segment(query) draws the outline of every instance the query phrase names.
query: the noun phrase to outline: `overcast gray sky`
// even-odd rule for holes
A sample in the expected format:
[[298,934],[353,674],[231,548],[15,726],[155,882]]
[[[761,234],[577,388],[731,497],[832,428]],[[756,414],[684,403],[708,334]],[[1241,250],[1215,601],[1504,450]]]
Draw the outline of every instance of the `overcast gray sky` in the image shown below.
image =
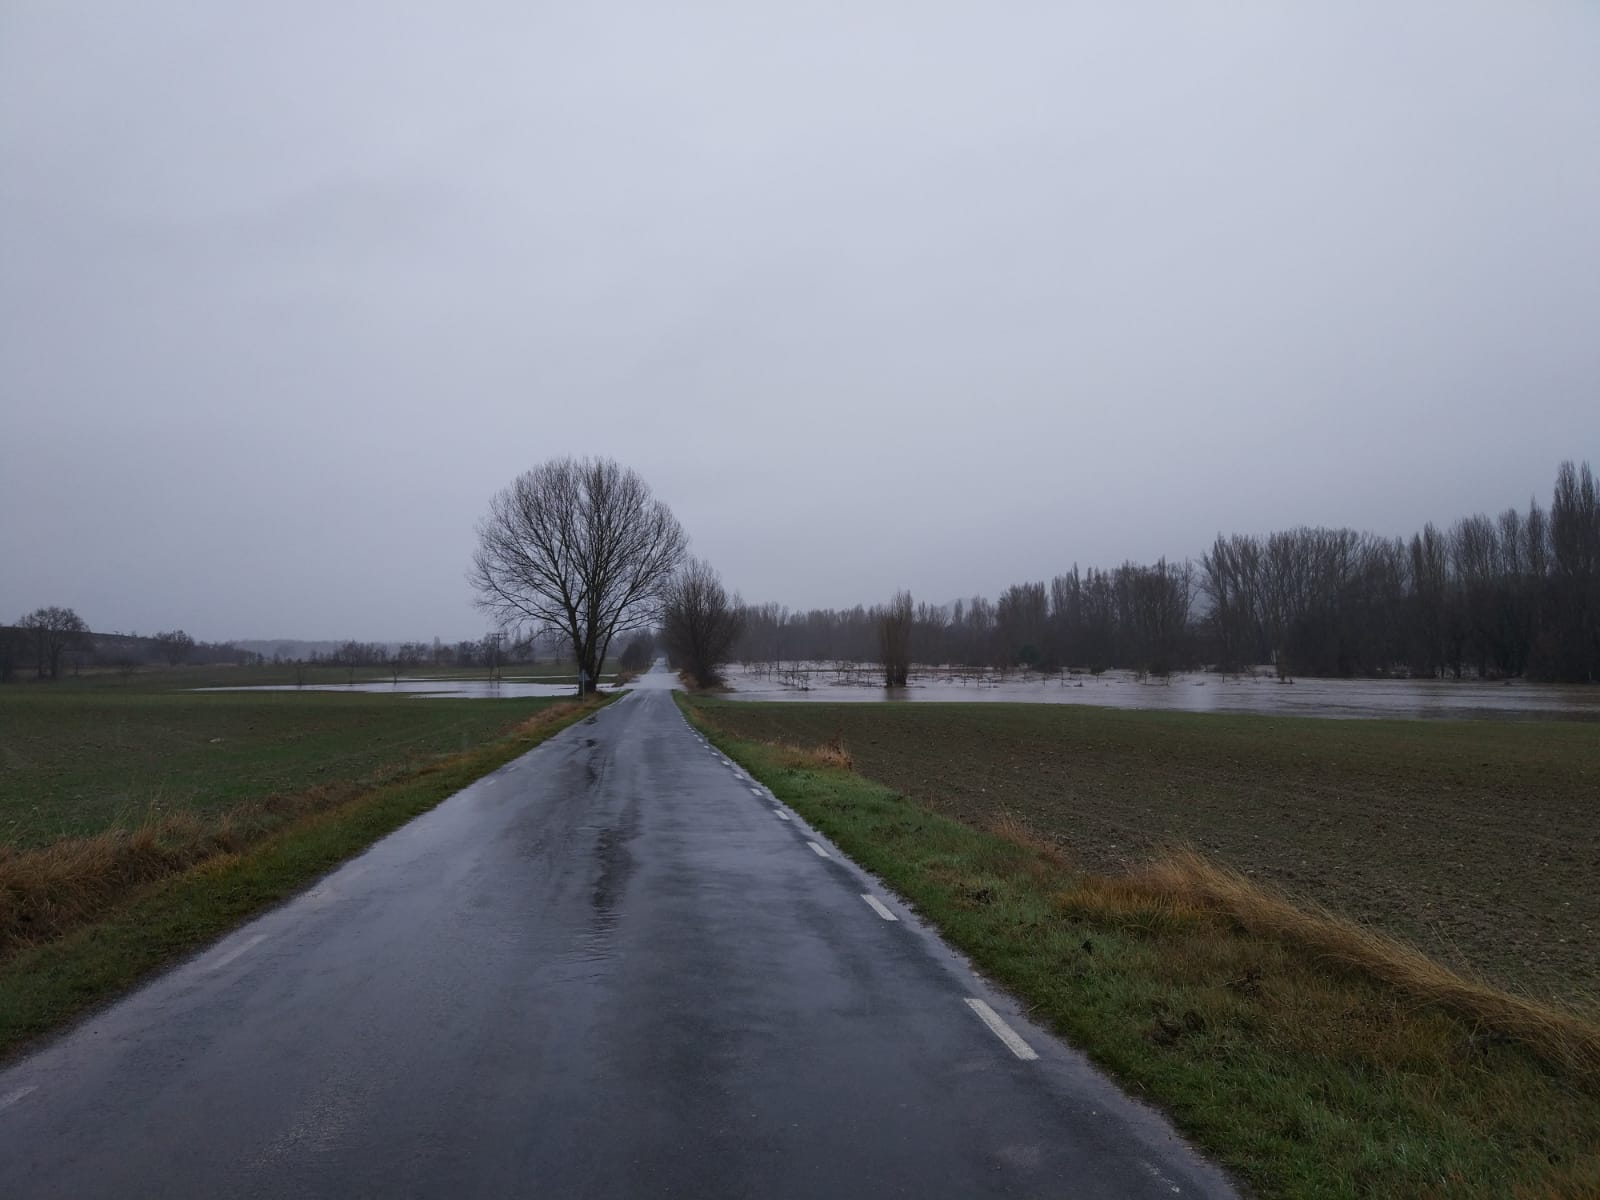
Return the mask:
[[608,454],[640,470],[745,598],[809,606],[878,601],[900,586],[937,601],[1083,565],[1198,554],[1215,534],[1318,522],[1396,533],[1548,494],[1558,460],[1600,456],[1600,4],[1535,0],[1289,3],[569,3],[0,3],[0,619],[48,602],[75,606],[96,630],[184,627],[198,636],[463,637],[483,631],[464,578],[476,523],[494,489],[552,454]]

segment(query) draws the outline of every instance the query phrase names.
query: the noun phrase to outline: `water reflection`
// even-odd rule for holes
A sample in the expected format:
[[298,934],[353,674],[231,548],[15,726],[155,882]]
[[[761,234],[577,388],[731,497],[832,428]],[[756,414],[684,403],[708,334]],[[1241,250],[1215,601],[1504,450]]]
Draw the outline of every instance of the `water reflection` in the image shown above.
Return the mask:
[[1600,720],[1600,686],[1558,686],[1522,682],[1308,679],[1280,682],[1266,673],[1252,677],[1192,673],[1142,680],[1128,671],[1107,671],[1100,675],[1052,675],[934,670],[914,672],[908,688],[887,690],[870,669],[802,663],[781,669],[733,668],[727,674],[733,700],[858,702],[975,701],[1088,704],[1117,707],[1197,712],[1250,713],[1335,718],[1486,719],[1557,719]]

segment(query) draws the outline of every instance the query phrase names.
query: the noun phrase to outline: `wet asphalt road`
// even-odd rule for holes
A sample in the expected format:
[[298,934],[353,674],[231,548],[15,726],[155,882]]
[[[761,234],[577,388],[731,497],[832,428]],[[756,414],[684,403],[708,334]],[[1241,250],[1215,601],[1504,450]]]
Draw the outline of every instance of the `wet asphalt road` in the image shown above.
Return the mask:
[[[1230,1196],[1227,1184],[1152,1114],[1124,1099],[1070,1051],[1021,1018],[875,884],[696,738],[655,673],[636,692],[452,798],[280,907],[0,1074],[0,1197],[745,1197]],[[987,1001],[1004,1023],[994,1032],[968,1000]],[[861,896],[881,897],[888,921]]]

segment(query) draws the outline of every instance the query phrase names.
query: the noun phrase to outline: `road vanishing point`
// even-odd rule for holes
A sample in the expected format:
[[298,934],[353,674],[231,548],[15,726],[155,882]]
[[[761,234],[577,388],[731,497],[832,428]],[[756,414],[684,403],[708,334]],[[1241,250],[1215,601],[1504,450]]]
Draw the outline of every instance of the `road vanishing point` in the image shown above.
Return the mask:
[[657,669],[622,699],[470,786],[277,907],[0,1073],[0,1195],[8,1200],[158,1197],[1064,1197],[1068,1198],[1233,1197],[1225,1176],[1194,1153],[1160,1116],[1124,1096],[1074,1051],[1028,1021],[880,885],[696,734],[671,702],[671,677]]

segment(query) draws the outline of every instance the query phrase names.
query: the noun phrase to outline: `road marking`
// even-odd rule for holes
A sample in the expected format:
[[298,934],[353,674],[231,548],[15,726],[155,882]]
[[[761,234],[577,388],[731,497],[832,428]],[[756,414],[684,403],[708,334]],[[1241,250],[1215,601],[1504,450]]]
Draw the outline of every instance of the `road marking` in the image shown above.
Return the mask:
[[791,819],[788,814],[778,809],[774,809],[773,812],[778,819],[785,821],[790,821]]
[[226,966],[257,946],[266,939],[267,934],[258,934],[249,939],[212,963],[208,969],[214,971]]
[[1150,1162],[1143,1160],[1138,1161],[1144,1168],[1161,1183],[1165,1185],[1175,1194],[1181,1194],[1182,1189],[1162,1173],[1160,1169]]
[[31,1093],[37,1090],[37,1085],[26,1085],[0,1096],[0,1110],[4,1110],[14,1105]]
[[808,841],[807,844],[819,857],[826,858],[831,857],[824,848],[814,841]]
[[1037,1059],[1038,1055],[985,1001],[975,998],[966,998],[965,1002],[979,1017],[990,1030],[1021,1060],[1030,1061]]
[[870,894],[862,894],[862,899],[883,919],[887,921],[898,921],[897,916],[891,911],[876,897]]
[[760,788],[752,786],[749,790],[754,795],[758,796],[763,796],[763,792]]

